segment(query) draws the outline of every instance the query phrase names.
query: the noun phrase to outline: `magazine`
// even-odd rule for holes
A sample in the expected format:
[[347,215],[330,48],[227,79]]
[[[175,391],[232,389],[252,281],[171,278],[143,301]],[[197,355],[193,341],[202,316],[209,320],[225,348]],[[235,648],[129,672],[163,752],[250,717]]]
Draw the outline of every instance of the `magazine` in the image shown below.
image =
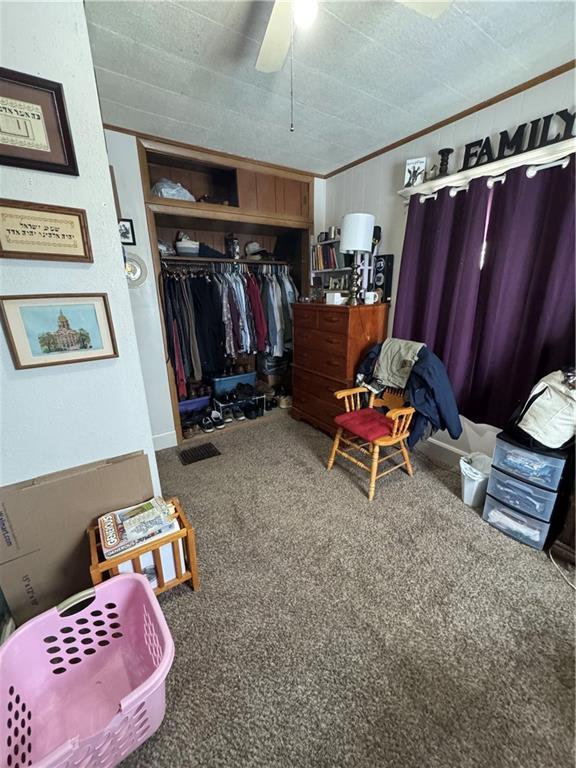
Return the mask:
[[169,531],[173,527],[175,511],[173,505],[166,502],[161,497],[155,497],[134,507],[127,508],[102,515],[98,521],[103,556],[107,559],[113,558],[127,550],[138,546],[152,538],[156,538]]

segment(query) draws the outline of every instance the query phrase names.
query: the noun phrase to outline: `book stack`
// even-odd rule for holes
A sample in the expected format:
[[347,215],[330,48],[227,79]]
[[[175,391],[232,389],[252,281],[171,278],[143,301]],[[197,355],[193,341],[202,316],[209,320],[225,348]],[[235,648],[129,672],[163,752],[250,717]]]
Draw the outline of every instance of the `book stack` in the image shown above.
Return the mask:
[[320,270],[337,269],[342,266],[339,262],[337,248],[332,244],[326,244],[320,243],[314,246],[313,257],[313,270]]
[[98,522],[102,552],[106,559],[111,559],[126,551],[158,538],[164,535],[174,527],[175,510],[172,504],[165,502],[161,497],[155,497],[134,507],[124,509],[108,513],[99,517]]

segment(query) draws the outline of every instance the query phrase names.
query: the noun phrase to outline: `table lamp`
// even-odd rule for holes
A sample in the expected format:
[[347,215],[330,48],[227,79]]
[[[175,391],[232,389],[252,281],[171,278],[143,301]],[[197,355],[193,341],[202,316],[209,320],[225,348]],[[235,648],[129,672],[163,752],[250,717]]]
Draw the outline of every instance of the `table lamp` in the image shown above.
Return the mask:
[[352,268],[350,294],[348,302],[348,306],[358,306],[359,274],[359,256],[372,251],[372,242],[375,219],[374,215],[363,213],[353,213],[345,215],[342,220],[340,251],[354,254],[354,263]]

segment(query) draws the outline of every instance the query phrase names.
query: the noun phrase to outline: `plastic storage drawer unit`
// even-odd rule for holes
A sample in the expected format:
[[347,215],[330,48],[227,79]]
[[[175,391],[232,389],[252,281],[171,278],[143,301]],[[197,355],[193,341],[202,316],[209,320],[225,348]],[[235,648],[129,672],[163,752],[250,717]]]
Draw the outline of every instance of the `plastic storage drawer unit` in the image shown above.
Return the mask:
[[493,468],[489,480],[487,492],[496,499],[519,511],[523,512],[546,522],[550,521],[558,495],[552,491],[548,491],[509,476]]
[[483,519],[491,525],[515,539],[534,548],[539,550],[543,549],[550,528],[550,524],[525,515],[513,509],[491,497],[487,496],[484,509]]
[[515,476],[520,479],[553,491],[557,491],[564,469],[565,459],[523,448],[513,443],[497,438],[493,462],[493,466]]

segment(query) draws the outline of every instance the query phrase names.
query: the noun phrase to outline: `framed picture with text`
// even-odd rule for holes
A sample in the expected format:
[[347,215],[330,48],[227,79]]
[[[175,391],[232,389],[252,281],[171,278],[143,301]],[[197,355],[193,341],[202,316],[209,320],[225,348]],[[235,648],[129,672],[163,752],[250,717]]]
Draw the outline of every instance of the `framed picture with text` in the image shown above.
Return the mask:
[[0,164],[42,171],[78,175],[78,171],[64,99],[62,84],[0,67]]
[[116,342],[107,296],[103,294],[53,294],[0,296],[0,315],[15,368],[24,369],[90,361],[118,357]]
[[7,258],[79,262],[91,263],[93,260],[85,210],[65,207],[4,199],[0,199],[0,258]]

